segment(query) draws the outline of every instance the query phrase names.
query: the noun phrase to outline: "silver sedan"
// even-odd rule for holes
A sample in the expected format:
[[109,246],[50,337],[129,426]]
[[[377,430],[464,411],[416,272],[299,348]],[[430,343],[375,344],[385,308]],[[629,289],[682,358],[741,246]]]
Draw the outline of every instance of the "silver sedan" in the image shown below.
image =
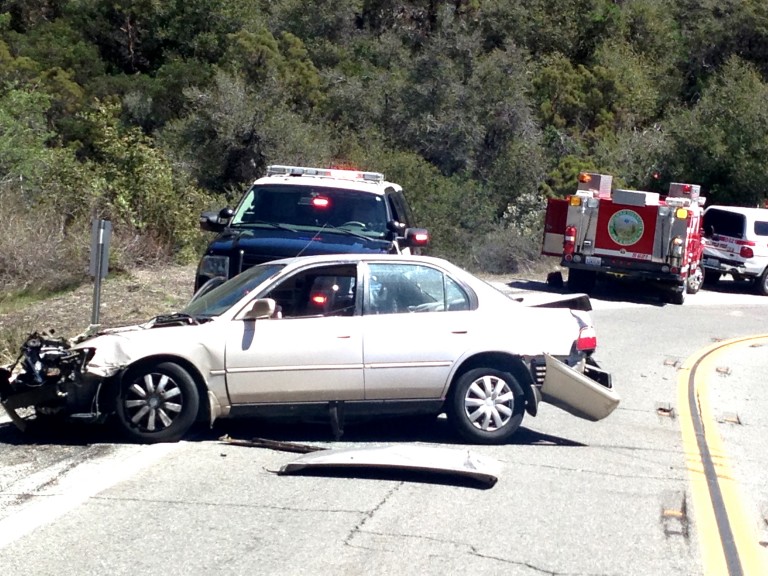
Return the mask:
[[[526,413],[535,417],[539,402],[547,401],[583,419],[598,420],[610,414],[620,401],[609,376],[591,358],[597,344],[587,296],[546,296],[519,301],[443,259],[396,255],[329,255],[286,259],[255,266],[230,280],[202,289],[182,312],[150,319],[146,324],[109,330],[73,343],[37,336],[24,344],[28,360],[20,368],[0,373],[0,401],[19,427],[25,428],[31,418],[116,418],[131,440],[146,442],[177,441],[197,422],[241,415],[288,418],[326,418],[338,433],[345,419],[387,415],[446,413],[459,438],[474,443],[505,443],[519,427]],[[33,417],[23,418],[19,409],[32,407]]]

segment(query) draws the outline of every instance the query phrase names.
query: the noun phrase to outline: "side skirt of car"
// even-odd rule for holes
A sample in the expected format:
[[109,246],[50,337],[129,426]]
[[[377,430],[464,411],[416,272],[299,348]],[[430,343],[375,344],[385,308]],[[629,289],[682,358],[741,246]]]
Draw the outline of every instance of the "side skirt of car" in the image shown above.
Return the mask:
[[232,406],[229,417],[251,417],[282,420],[291,419],[308,422],[327,422],[332,418],[338,418],[341,425],[346,419],[368,419],[379,416],[388,417],[407,415],[432,414],[437,415],[443,410],[444,400],[440,399],[420,400],[413,400],[342,401],[280,404],[245,404]]

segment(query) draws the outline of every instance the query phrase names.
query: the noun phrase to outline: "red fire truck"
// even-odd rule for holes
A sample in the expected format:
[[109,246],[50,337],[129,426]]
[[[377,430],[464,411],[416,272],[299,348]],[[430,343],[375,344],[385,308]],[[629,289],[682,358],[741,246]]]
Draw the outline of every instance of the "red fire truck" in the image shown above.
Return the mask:
[[697,293],[703,282],[701,231],[704,197],[700,197],[700,185],[671,183],[667,197],[660,197],[659,193],[612,188],[612,175],[581,173],[576,193],[563,199],[548,199],[542,254],[561,257],[561,265],[568,268],[568,289],[579,292],[592,291],[598,275],[610,275],[650,282],[663,289],[671,303],[683,304],[686,294]]

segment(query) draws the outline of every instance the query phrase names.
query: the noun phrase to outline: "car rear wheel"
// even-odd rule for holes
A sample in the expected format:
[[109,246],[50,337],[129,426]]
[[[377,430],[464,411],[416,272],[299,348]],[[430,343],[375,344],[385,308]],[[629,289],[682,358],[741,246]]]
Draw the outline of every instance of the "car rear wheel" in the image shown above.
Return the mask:
[[512,374],[490,368],[472,369],[459,377],[454,386],[449,404],[449,416],[455,430],[463,439],[473,443],[496,444],[507,441],[517,430],[522,422],[525,406],[524,394],[521,386]]
[[756,288],[758,293],[762,295],[768,296],[768,267],[763,272],[761,276],[756,280]]
[[132,440],[147,443],[179,441],[194,423],[198,412],[199,402],[199,395],[194,381],[187,371],[174,363],[164,362],[143,366],[129,371],[123,376],[116,409],[117,417],[122,429]]
[[668,301],[673,304],[679,305],[683,305],[685,301],[687,291],[685,285],[681,288],[672,289],[668,294]]
[[704,279],[704,271],[701,265],[697,264],[693,269],[690,275],[688,276],[686,284],[686,290],[688,294],[696,294],[700,289],[703,283]]

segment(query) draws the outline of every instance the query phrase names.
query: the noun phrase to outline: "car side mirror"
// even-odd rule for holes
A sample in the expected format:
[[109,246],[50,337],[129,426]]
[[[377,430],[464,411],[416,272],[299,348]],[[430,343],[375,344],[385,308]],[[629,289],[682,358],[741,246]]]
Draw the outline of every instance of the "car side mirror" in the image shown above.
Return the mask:
[[277,308],[276,301],[271,298],[266,298],[262,299],[258,299],[253,302],[250,309],[245,312],[243,318],[248,319],[264,319],[274,316]]
[[404,245],[411,247],[423,247],[429,245],[430,237],[428,231],[423,228],[407,228],[405,231],[405,236]]
[[205,231],[218,232],[222,231],[229,222],[234,214],[234,210],[230,207],[226,207],[217,212],[209,211],[201,213],[200,222],[200,228]]
[[406,228],[406,224],[395,220],[388,221],[386,226],[388,231],[392,232],[399,236],[402,236]]

